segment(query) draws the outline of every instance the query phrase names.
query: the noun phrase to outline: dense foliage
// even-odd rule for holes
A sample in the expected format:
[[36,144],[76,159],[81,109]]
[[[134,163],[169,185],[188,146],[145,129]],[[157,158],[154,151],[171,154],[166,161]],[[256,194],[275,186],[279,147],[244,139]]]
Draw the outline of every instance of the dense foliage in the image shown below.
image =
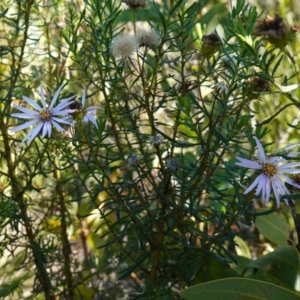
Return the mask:
[[239,0],[234,4],[221,1],[159,0],[69,0],[3,0],[0,4],[0,230],[0,296],[6,299],[180,299],[218,299],[217,291],[229,299],[236,293],[263,299],[298,299],[300,290],[299,269],[300,230],[297,211],[299,198],[299,107],[300,91],[298,17],[287,5],[262,9]]

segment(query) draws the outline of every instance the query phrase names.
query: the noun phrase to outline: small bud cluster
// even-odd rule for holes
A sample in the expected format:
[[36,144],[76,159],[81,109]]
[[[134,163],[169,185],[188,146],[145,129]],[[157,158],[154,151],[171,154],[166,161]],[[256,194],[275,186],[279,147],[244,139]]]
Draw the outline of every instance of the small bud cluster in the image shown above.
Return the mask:
[[132,167],[136,167],[139,163],[141,161],[141,157],[136,155],[136,153],[132,153],[130,157],[128,158],[126,162],[127,164],[127,166]]
[[172,158],[166,158],[165,162],[165,166],[168,171],[172,173],[174,173],[180,168],[180,164],[174,159]]
[[160,146],[163,142],[163,138],[159,135],[154,136],[150,137],[150,144],[152,144],[156,147]]

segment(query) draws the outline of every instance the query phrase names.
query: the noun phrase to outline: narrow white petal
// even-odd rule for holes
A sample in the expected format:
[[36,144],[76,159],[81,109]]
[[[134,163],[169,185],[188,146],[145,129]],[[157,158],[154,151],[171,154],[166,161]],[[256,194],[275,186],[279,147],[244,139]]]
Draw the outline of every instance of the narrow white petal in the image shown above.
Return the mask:
[[[61,102],[70,101],[70,103],[71,103],[75,101],[73,99],[78,96],[76,94],[71,96],[70,97],[59,100]],[[72,100],[74,101],[71,101]]]
[[281,180],[277,176],[273,176],[272,179],[272,184],[278,208],[280,205],[280,197],[281,195],[285,195],[290,194],[289,190],[287,188]]
[[280,163],[278,162],[286,161],[286,160],[277,156],[272,156],[274,157],[270,157],[267,161],[268,161],[268,163],[272,164],[277,165]]
[[10,115],[13,117],[24,119],[32,119],[37,117],[35,115],[31,115],[22,113],[14,113]]
[[51,136],[51,132],[52,126],[50,121],[46,121],[44,124],[43,129],[42,136],[40,137],[44,138],[47,134],[49,138]]
[[85,111],[85,115],[92,116],[92,117],[96,117],[97,113],[97,111],[93,109],[93,110],[86,109]]
[[99,106],[90,106],[86,108],[87,111],[100,109],[103,110],[103,108]]
[[44,124],[45,123],[41,122],[39,123],[33,128],[31,132],[29,141],[27,142],[31,143],[32,140],[38,135],[42,128]]
[[82,106],[84,107],[86,99],[86,88],[84,88],[82,98]]
[[64,132],[64,129],[56,122],[52,119],[51,121],[52,123],[57,129],[59,131],[62,133]]
[[52,115],[60,115],[62,116],[70,114],[68,113],[72,113],[75,111],[70,109],[66,109],[64,110],[58,110],[60,111],[56,110],[52,110]]
[[275,177],[274,181],[278,182],[277,183],[278,188],[280,192],[282,195],[286,194],[290,194],[289,190],[287,188],[280,178],[281,177],[275,176],[273,177]]
[[280,181],[284,183],[285,182],[291,183],[289,182],[293,181],[288,177],[286,176],[282,173],[277,173],[276,176],[279,180],[282,180]]
[[264,182],[261,180],[260,180],[257,186],[256,192],[255,195],[257,196],[261,195],[261,199],[263,204],[266,203],[266,185],[268,181],[266,179]]
[[91,121],[98,130],[98,127],[97,120],[93,118],[92,117]]
[[280,205],[280,195],[279,195],[277,186],[275,181],[273,179],[272,181],[272,186],[274,194],[276,201],[277,206],[279,209]]
[[96,119],[94,117],[86,115],[83,119],[84,124],[85,123],[88,123],[89,121],[93,123],[97,129],[98,127],[98,125]]
[[46,126],[47,122],[45,122],[43,126],[43,128],[41,136],[42,140],[46,135],[48,130],[47,128],[47,124]]
[[16,105],[14,107],[21,111],[22,112],[27,114],[38,115],[39,115],[39,112],[20,106]]
[[265,190],[266,192],[266,187],[269,183],[269,179],[267,175],[262,174],[258,177],[260,177],[259,180],[256,191],[256,195],[262,194],[262,198],[266,198],[266,194]]
[[259,176],[258,176],[255,180],[244,192],[244,194],[247,194],[248,193],[255,188],[258,184],[260,180],[261,175]]
[[[66,107],[75,102],[73,101],[63,101],[54,108],[52,110],[52,114],[60,114],[60,110],[61,111]],[[75,110],[70,110],[69,108],[70,112],[72,112]]]
[[83,123],[89,123],[87,122],[91,121],[88,115],[85,115],[82,120]]
[[23,139],[21,142],[22,145],[26,140],[28,140],[28,144],[30,144],[34,137],[31,138],[31,136],[32,130],[28,133],[27,134]]
[[271,189],[270,179],[268,177],[268,180],[266,184],[265,185],[265,192],[264,205],[268,205],[267,204],[269,201]]
[[256,136],[254,136],[254,139],[257,145],[259,153],[259,155],[261,159],[264,164],[266,163],[266,158],[265,153],[262,146],[260,142]]
[[30,144],[35,137],[37,136],[41,129],[43,125],[43,123],[41,122],[37,124],[24,138],[21,143],[25,143],[23,142],[27,140],[28,144]]
[[295,169],[295,168],[300,166],[300,162],[296,162],[292,163],[287,163],[283,165],[278,166],[278,169],[279,171],[291,174],[299,173],[300,171],[300,169]]
[[29,104],[39,111],[43,110],[42,109],[35,100],[32,99],[26,96],[22,96],[23,99]]
[[300,189],[300,185],[296,183],[296,182],[282,174],[278,174],[278,177],[282,178],[281,179],[281,181],[285,182],[295,187]]
[[63,83],[57,90],[54,95],[50,105],[49,109],[52,109],[57,100],[60,93],[63,87]]
[[42,103],[44,108],[47,108],[46,100],[43,87],[41,83],[40,88],[40,92]]
[[258,163],[257,162],[242,158],[238,157],[236,157],[236,158],[241,161],[234,164],[236,164],[236,165],[247,168],[256,169],[262,169],[262,165]]
[[71,121],[59,118],[53,117],[52,116],[51,121],[53,120],[53,121],[65,124],[71,125],[72,124]]
[[299,156],[300,152],[292,152],[288,154],[287,157],[289,157],[293,158]]
[[92,122],[95,126],[97,129],[98,127],[98,126],[97,122],[95,118],[90,116],[85,116],[87,117],[83,117],[85,118],[83,119],[88,118],[88,120]]
[[38,122],[38,120],[32,120],[28,122],[26,122],[13,128],[9,129],[11,132],[15,132],[25,129]]

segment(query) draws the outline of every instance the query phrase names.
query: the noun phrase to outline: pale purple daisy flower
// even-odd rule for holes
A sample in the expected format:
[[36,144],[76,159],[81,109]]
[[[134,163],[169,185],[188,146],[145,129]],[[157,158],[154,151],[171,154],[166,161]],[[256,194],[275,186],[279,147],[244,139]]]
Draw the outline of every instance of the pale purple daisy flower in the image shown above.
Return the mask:
[[83,92],[81,103],[79,102],[75,102],[69,107],[73,109],[72,120],[72,124],[76,124],[74,123],[79,122],[86,123],[91,122],[96,126],[94,127],[98,128],[97,119],[97,109],[101,109],[101,107],[97,106],[93,106],[85,107],[86,99],[86,89],[84,89]]
[[100,108],[99,106],[90,106],[86,108],[85,109],[86,93],[86,89],[84,89],[82,97],[82,102],[81,102],[83,109],[84,116],[83,117],[82,122],[85,123],[91,122],[96,126],[94,127],[98,128],[97,121],[96,117],[97,109],[101,109]]
[[[261,172],[251,185],[244,191],[244,195],[256,188],[256,192],[255,195],[257,196],[261,194],[263,204],[267,205],[269,201],[271,190],[272,188],[276,201],[278,208],[280,205],[280,197],[286,195],[291,194],[284,183],[287,183],[298,188],[300,188],[298,184],[284,174],[284,173],[291,174],[296,174],[300,173],[300,169],[294,169],[300,166],[300,162],[290,163],[281,164],[287,160],[278,156],[268,158],[265,153],[261,144],[257,137],[253,137],[257,145],[258,149],[259,161],[253,161],[246,159],[238,157],[236,158],[240,161],[235,164],[242,167],[243,167],[261,171]],[[285,203],[288,204],[287,200],[284,199]]]
[[[26,119],[30,120],[9,130],[12,132],[16,132],[30,127],[35,124],[35,127],[29,131],[25,137],[23,138],[22,143],[26,141],[30,144],[35,137],[42,131],[41,138],[43,138],[47,135],[50,138],[52,131],[52,125],[60,132],[64,132],[63,128],[58,124],[61,123],[70,125],[71,123],[65,119],[72,110],[65,108],[75,101],[71,100],[77,95],[75,95],[66,99],[62,99],[60,103],[56,106],[55,105],[63,86],[62,84],[55,93],[49,107],[47,104],[44,92],[42,85],[40,87],[40,92],[42,104],[42,107],[34,100],[26,96],[21,97],[36,110],[32,110],[22,106],[17,105],[13,106],[23,113],[13,113],[12,116],[17,118]],[[66,116],[60,119],[58,116]]]

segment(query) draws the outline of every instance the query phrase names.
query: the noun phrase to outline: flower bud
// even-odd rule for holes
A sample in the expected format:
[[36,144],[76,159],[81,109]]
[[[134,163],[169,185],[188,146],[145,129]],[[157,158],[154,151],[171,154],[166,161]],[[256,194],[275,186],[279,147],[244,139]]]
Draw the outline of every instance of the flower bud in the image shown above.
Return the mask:
[[147,6],[146,0],[123,0],[121,1],[125,3],[126,4],[127,4],[130,9],[136,10],[140,8],[146,8]]
[[217,34],[213,33],[214,34],[203,35],[202,39],[201,49],[200,47],[200,52],[204,57],[208,57],[214,54],[218,47],[223,44],[222,40],[220,38]]
[[276,47],[282,49],[290,42],[293,41],[296,35],[299,30],[297,27],[293,26],[292,27],[287,25],[280,16],[276,14],[275,16],[267,16],[262,20],[258,20],[255,25],[253,34],[257,36],[263,36],[263,35],[267,36],[270,43]]
[[271,90],[271,86],[269,81],[265,79],[258,76],[254,76],[245,80],[245,84],[243,90],[246,95],[249,99],[256,99],[259,97],[259,93],[270,92]]

